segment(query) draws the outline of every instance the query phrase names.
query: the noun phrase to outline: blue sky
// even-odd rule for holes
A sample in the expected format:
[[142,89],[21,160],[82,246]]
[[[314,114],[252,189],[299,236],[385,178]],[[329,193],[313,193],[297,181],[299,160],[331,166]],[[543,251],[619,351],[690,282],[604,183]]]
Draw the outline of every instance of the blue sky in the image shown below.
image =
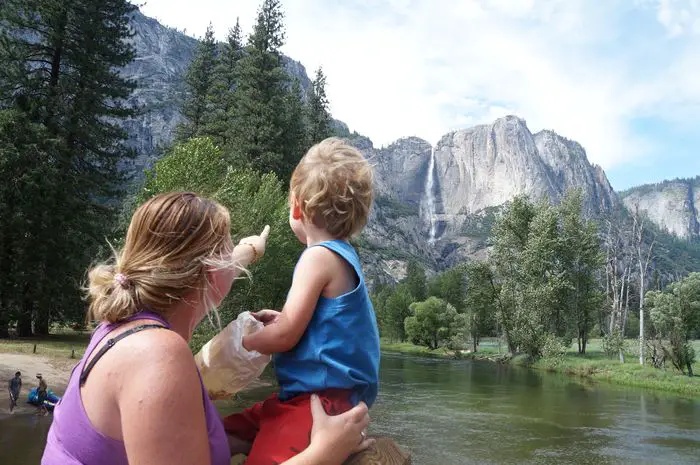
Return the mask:
[[[668,178],[700,176],[700,0],[285,0],[287,42],[282,51],[305,64],[309,73],[322,64],[329,80],[328,91],[334,116],[382,146],[402,136],[421,136],[434,144],[447,131],[488,122],[510,113],[524,118],[533,132],[548,128],[583,144],[591,161],[604,167],[615,189]],[[211,20],[221,40],[239,16],[245,31],[251,30],[259,0],[147,0],[143,13],[200,37]]]

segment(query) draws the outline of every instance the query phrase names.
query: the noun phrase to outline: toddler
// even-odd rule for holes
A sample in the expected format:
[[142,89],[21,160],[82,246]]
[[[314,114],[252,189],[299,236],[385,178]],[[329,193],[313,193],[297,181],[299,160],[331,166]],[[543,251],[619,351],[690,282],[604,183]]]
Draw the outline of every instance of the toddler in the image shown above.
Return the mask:
[[312,423],[310,400],[312,394],[319,396],[327,412],[332,415],[345,412],[361,401],[371,407],[377,396],[380,352],[378,331],[374,312],[365,283],[358,255],[348,239],[360,233],[366,224],[373,199],[373,174],[371,166],[358,150],[338,139],[329,138],[311,148],[293,172],[290,184],[290,225],[296,236],[306,247],[295,268],[292,284],[282,311],[263,310],[254,315],[265,324],[264,329],[243,338],[243,346],[248,350],[274,355],[274,364],[281,391],[251,408],[223,419],[228,433],[252,444],[246,465],[267,465],[284,462],[309,446]]

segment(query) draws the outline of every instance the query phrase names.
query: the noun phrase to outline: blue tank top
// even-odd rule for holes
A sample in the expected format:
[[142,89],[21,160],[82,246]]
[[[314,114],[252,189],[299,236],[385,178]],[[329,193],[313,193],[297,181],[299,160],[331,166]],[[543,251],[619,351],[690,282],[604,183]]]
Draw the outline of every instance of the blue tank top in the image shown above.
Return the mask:
[[349,263],[357,275],[359,283],[354,290],[336,298],[319,297],[313,316],[303,336],[294,348],[288,352],[276,354],[274,358],[275,369],[281,390],[279,398],[284,401],[303,393],[317,392],[327,389],[348,389],[354,391],[353,404],[363,400],[370,407],[377,397],[380,353],[379,335],[374,312],[365,283],[359,258],[354,248],[346,241],[334,240],[321,243],[317,245],[331,250]]

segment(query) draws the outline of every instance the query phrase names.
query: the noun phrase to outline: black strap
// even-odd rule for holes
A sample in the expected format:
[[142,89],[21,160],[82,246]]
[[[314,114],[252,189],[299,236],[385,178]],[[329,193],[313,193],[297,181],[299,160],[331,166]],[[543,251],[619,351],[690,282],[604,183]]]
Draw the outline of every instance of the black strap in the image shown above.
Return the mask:
[[157,324],[143,324],[130,329],[108,340],[83,370],[80,377],[80,386],[84,385],[90,372],[99,359],[120,340],[130,335],[147,329],[160,328],[167,329],[165,326]]

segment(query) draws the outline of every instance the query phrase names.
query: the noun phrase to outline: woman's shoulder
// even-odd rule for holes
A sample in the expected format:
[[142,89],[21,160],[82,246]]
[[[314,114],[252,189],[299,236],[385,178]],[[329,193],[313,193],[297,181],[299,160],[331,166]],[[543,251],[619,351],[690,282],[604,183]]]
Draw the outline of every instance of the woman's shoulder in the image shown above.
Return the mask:
[[186,341],[178,334],[166,328],[161,329],[153,328],[134,333],[116,343],[108,352],[114,352],[114,362],[124,380],[137,378],[146,381],[158,379],[164,377],[170,378],[177,377],[181,379],[188,374],[192,379],[197,377],[196,367],[192,353]]

